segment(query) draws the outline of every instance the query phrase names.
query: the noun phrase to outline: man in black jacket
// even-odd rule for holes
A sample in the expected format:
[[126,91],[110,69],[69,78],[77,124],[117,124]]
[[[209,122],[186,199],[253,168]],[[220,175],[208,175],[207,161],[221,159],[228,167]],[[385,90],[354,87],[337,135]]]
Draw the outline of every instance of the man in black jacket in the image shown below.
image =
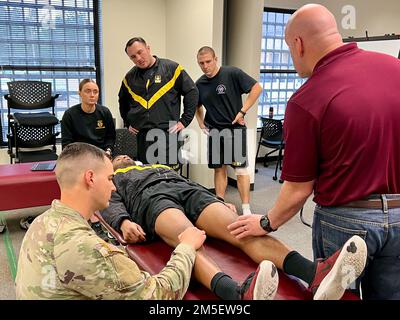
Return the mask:
[[[178,152],[178,134],[181,130],[189,125],[193,118],[198,100],[198,91],[193,81],[180,64],[173,61],[152,56],[149,46],[143,38],[136,37],[129,40],[125,47],[125,51],[135,65],[126,75],[122,82],[119,94],[119,105],[120,113],[125,125],[133,133],[138,135],[138,160],[144,163],[160,163],[172,165],[179,163]],[[181,115],[181,96],[183,96],[184,111]],[[154,143],[154,147],[148,149]]]
[[[251,258],[258,263],[264,260],[269,260],[278,268],[289,274],[297,277],[308,283],[315,299],[339,299],[343,294],[347,285],[360,275],[365,265],[366,257],[366,247],[364,241],[359,237],[353,237],[339,250],[332,256],[325,261],[310,261],[293,250],[289,249],[284,243],[268,235],[260,237],[249,237],[244,240],[238,240],[228,231],[227,226],[237,220],[234,205],[227,205],[203,187],[182,177],[169,167],[162,165],[139,165],[127,156],[122,155],[116,157],[113,161],[115,172],[113,180],[117,191],[112,193],[108,208],[100,212],[106,221],[115,229],[121,232],[127,242],[136,243],[151,240],[158,236],[171,246],[176,247],[179,242],[178,235],[185,229],[194,225],[206,232],[208,236],[223,240],[241,249]],[[216,264],[209,258],[204,250],[197,253],[194,274],[198,281],[213,291],[214,285],[221,280],[229,286],[233,284],[228,276],[222,273]],[[221,273],[221,279],[217,278],[212,281],[212,275]],[[290,259],[293,255],[297,259]]]

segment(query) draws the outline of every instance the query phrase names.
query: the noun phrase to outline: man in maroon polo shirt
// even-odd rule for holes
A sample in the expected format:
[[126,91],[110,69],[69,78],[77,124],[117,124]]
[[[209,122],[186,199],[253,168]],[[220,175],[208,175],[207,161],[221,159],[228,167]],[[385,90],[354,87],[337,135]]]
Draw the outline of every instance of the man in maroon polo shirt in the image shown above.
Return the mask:
[[[281,179],[285,180],[275,205],[263,216],[242,217],[228,227],[237,238],[264,234],[275,230],[295,215],[313,192],[316,205],[313,226],[313,250],[316,258],[326,258],[342,246],[349,237],[356,234],[365,239],[368,247],[368,264],[361,282],[363,299],[400,299],[400,200],[400,61],[392,56],[360,50],[355,43],[343,44],[333,15],[322,5],[305,5],[292,15],[285,30],[285,40],[289,46],[296,70],[301,77],[309,77],[308,81],[292,96],[287,105],[284,124],[285,154]],[[299,258],[293,255],[287,260]],[[246,228],[237,228],[245,224]]]

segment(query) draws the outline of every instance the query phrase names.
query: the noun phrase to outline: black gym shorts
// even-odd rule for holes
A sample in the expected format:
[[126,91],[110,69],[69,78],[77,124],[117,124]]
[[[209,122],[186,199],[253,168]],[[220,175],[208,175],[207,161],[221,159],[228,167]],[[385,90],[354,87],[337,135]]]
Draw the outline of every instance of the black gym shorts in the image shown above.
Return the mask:
[[235,168],[242,168],[247,167],[247,133],[246,127],[237,127],[232,129],[222,129],[224,130],[211,129],[208,139],[208,167],[212,169],[220,168],[224,165],[229,165]]
[[[189,181],[165,180],[144,189],[139,198],[135,200],[134,208],[132,218],[133,221],[141,226],[145,232],[147,240],[153,240],[155,236],[155,224],[158,217],[165,209],[174,208],[181,210],[192,223],[194,225],[203,209],[214,202],[222,202],[216,198],[216,196],[204,188],[195,183]],[[172,220],[170,224],[175,224]]]

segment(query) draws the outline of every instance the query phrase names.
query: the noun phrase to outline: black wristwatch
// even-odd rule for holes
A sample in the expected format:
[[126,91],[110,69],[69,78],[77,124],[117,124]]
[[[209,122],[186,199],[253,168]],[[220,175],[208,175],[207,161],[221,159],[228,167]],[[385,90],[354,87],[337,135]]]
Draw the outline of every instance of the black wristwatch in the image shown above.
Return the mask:
[[243,117],[246,115],[246,112],[242,111],[243,110],[238,111],[241,113]]
[[270,224],[270,221],[267,215],[263,215],[260,220],[260,224],[261,228],[265,230],[265,231],[269,233],[272,232],[276,231],[278,229],[273,229]]

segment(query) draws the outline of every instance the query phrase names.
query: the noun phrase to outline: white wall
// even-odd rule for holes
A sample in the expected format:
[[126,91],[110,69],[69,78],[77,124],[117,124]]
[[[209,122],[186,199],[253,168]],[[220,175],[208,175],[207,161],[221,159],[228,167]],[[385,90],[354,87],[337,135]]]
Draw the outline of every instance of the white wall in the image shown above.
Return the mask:
[[[266,7],[271,7],[292,9],[296,9],[308,3],[318,3],[325,6],[335,15],[341,35],[345,38],[350,36],[359,37],[365,37],[365,31],[368,31],[369,36],[379,36],[393,33],[400,34],[400,25],[399,21],[400,11],[400,0],[387,0],[383,1],[373,0],[317,0],[313,1],[301,0],[265,0],[264,2]],[[356,11],[356,29],[343,29],[341,22],[344,16],[341,9],[347,5],[351,5],[355,7]]]
[[153,54],[164,57],[166,52],[166,0],[153,0],[149,1],[133,0],[102,0],[103,46],[103,52],[104,58],[103,63],[103,90],[104,104],[109,107],[117,122],[117,127],[122,127],[122,120],[119,115],[118,94],[122,80],[125,75],[133,66],[124,50],[126,42],[131,38],[137,36],[141,36],[147,41],[151,48]]
[[[240,68],[254,78],[259,80],[262,30],[262,17],[264,4],[262,0],[228,0],[227,45],[227,64],[235,66]],[[257,110],[257,102],[246,116],[247,127],[249,128],[248,133],[248,155],[249,165],[248,169],[250,174],[251,183],[254,182],[256,142]],[[236,179],[232,169],[230,170],[229,177]]]
[[[222,56],[223,3],[223,0],[166,0],[166,57],[180,63],[192,78],[195,81],[203,74],[197,63],[196,55],[199,48],[205,45],[215,47],[217,55]],[[207,168],[207,164],[190,164],[190,178],[208,188],[213,188],[214,184],[213,179],[213,171]],[[194,161],[199,163],[207,151],[206,141],[205,137],[201,132],[196,121],[195,117],[189,128],[195,131],[197,137],[204,138],[199,142],[192,141],[191,151],[198,155]]]

